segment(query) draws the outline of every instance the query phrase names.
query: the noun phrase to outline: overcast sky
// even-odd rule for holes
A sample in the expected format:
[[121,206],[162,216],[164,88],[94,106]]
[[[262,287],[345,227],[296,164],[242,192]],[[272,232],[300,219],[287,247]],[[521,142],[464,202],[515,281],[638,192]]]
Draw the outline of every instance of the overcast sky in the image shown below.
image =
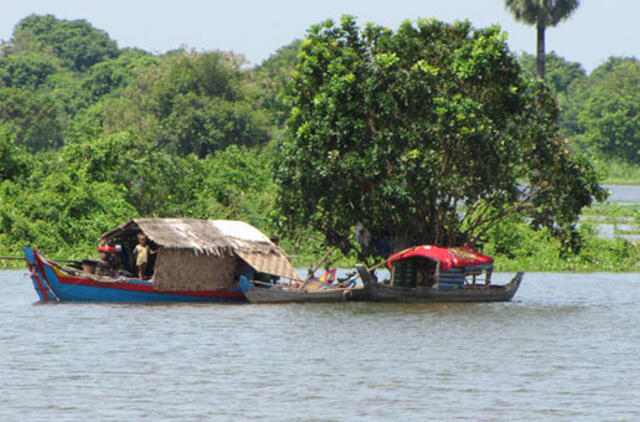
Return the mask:
[[[535,28],[516,22],[505,10],[503,0],[320,0],[316,1],[290,0],[253,1],[243,0],[207,1],[185,0],[169,2],[145,0],[113,0],[96,2],[84,0],[0,0],[0,39],[8,40],[16,23],[27,15],[49,13],[63,19],[86,19],[95,26],[108,32],[120,47],[138,47],[158,54],[185,45],[198,50],[224,50],[242,54],[253,64],[258,64],[280,47],[297,38],[302,38],[311,24],[348,13],[356,16],[360,24],[372,21],[395,29],[403,20],[421,17],[433,17],[449,22],[459,19],[469,19],[477,28],[497,23],[509,34],[508,42],[512,51],[535,53]],[[582,5],[567,21],[547,30],[547,51],[553,50],[566,59],[579,62],[590,72],[610,56],[640,56],[640,27],[637,22],[640,12],[640,0],[582,0]]]

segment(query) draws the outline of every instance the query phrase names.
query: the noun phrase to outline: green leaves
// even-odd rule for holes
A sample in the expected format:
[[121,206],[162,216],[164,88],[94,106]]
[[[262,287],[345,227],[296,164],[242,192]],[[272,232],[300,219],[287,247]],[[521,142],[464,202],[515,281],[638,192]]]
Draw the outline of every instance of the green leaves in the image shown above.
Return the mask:
[[594,151],[607,158],[619,159],[628,163],[640,163],[640,63],[635,59],[623,59],[611,58],[580,83],[572,86],[571,92],[574,97],[569,111],[575,112],[578,135],[576,139],[579,145],[585,149]]
[[[277,204],[290,226],[309,225],[322,231],[329,243],[343,245],[360,221],[376,239],[385,239],[393,245],[428,243],[448,245],[480,241],[485,230],[506,216],[536,209],[540,225],[570,228],[580,211],[599,191],[589,165],[573,159],[556,140],[556,106],[551,96],[543,89],[524,80],[499,28],[473,29],[467,21],[448,25],[430,19],[404,23],[396,32],[373,25],[359,31],[349,16],[336,25],[329,21],[311,28],[302,46],[293,83],[293,106],[287,139],[279,146],[280,158],[276,165],[276,180],[279,186]],[[531,197],[520,194],[520,180],[531,178]],[[566,177],[580,181],[570,185],[574,192],[562,189]],[[363,258],[379,251],[364,248],[360,253]]]
[[85,20],[63,20],[57,19],[52,15],[31,15],[21,20],[15,28],[11,42],[13,52],[28,51],[42,53],[51,53],[62,60],[65,65],[72,70],[81,71],[86,70],[98,62],[117,56],[119,52],[115,41],[111,40],[106,32],[95,28]]

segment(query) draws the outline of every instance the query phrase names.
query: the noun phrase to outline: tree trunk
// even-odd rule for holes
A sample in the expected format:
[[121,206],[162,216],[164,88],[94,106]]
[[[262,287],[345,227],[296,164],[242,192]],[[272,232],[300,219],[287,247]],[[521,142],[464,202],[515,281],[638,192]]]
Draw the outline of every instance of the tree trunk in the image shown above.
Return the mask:
[[541,23],[538,23],[537,28],[537,58],[536,62],[537,66],[537,78],[540,80],[544,80],[545,76],[545,25]]

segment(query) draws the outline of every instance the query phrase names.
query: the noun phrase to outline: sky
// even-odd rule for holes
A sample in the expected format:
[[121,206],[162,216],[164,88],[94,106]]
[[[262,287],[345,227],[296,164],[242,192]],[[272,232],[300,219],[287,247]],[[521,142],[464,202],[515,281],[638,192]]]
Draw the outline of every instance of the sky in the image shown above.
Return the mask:
[[[433,17],[446,22],[469,19],[475,27],[484,27],[498,23],[508,34],[509,48],[516,53],[526,52],[536,54],[536,29],[515,21],[505,9],[503,0],[399,0],[389,1],[367,0],[282,0],[254,1],[242,0],[208,1],[184,0],[169,2],[146,0],[115,0],[103,1],[73,0],[0,0],[0,39],[9,40],[14,26],[23,18],[31,14],[52,14],[61,19],[85,19],[96,27],[106,31],[122,47],[136,47],[158,54],[184,45],[199,51],[222,50],[242,54],[253,64],[258,64],[283,46],[298,38],[303,38],[307,29],[313,24],[330,18],[337,19],[344,14],[355,15],[359,23],[374,22],[395,29],[406,19],[429,18]],[[640,56],[640,28],[636,21],[640,13],[640,0],[582,0],[581,5],[571,17],[546,33],[547,52],[553,51],[568,60],[578,62],[589,72],[612,56]]]

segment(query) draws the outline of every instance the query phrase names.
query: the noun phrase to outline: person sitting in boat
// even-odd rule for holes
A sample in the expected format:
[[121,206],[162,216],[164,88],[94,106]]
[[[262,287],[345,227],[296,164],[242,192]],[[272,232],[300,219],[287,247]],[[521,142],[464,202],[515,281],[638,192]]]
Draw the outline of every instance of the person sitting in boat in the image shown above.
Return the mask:
[[250,281],[255,279],[256,273],[254,269],[248,264],[244,261],[238,258],[234,275],[234,281],[238,281],[242,275]]
[[152,251],[147,244],[147,236],[143,233],[138,233],[138,243],[134,249],[133,253],[136,257],[136,265],[138,269],[139,280],[144,280],[145,278],[146,267],[149,260],[149,255],[154,254],[158,251]]

